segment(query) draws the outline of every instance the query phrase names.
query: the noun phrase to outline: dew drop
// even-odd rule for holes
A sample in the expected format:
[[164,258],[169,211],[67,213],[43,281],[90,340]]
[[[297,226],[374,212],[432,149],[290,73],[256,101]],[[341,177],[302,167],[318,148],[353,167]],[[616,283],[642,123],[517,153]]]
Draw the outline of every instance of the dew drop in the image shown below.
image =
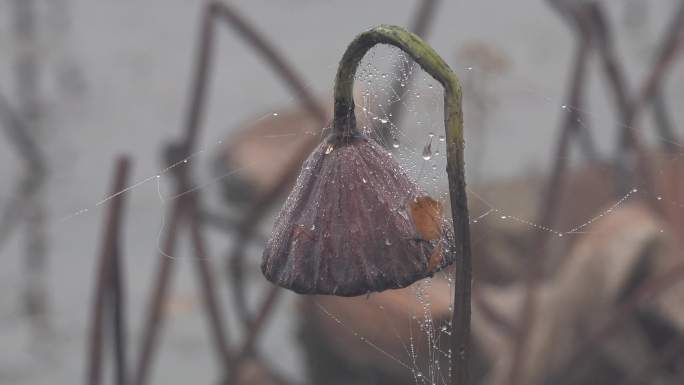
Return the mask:
[[391,246],[392,244],[392,242],[388,239],[386,238],[384,242],[386,246]]
[[333,145],[330,144],[326,147],[325,154],[330,154],[333,150],[334,149]]
[[315,225],[311,225],[310,230],[313,231],[317,228],[316,227]]
[[379,120],[382,124],[386,124],[390,121],[388,119],[384,118],[380,118]]
[[662,201],[662,196],[657,196],[657,198],[656,199],[660,201],[661,199]]
[[362,178],[362,181],[364,184],[368,182],[367,181],[365,178]]
[[273,112],[272,116],[273,115],[275,117],[277,117],[279,114],[277,112]]
[[563,109],[566,109],[568,107],[565,105],[561,105],[562,110]]
[[392,146],[392,147],[396,149],[399,148],[400,145],[398,140],[397,139],[393,139]]
[[446,141],[445,140],[445,137],[442,135],[439,136],[439,141],[442,142]]

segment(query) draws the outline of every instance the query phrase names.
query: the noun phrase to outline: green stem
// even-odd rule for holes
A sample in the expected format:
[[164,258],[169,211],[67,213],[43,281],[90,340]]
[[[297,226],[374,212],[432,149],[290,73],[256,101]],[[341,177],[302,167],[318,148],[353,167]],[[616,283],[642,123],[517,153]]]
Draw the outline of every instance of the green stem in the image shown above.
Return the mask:
[[367,52],[377,44],[389,44],[397,47],[412,57],[425,71],[442,84],[444,91],[445,126],[447,145],[447,168],[456,250],[460,254],[454,274],[455,286],[451,341],[451,385],[467,385],[469,378],[470,338],[471,258],[468,211],[465,182],[463,124],[461,101],[461,88],[457,77],[440,56],[426,43],[416,35],[396,26],[380,25],[357,36],[351,43],[341,59],[335,81],[333,134],[340,138],[347,138],[357,133],[353,92],[354,77],[359,63]]

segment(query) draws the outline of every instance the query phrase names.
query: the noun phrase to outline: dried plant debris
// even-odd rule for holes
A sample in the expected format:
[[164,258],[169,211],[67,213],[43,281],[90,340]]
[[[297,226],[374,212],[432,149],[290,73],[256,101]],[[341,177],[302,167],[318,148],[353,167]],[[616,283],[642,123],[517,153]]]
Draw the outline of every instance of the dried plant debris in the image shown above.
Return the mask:
[[303,294],[328,294],[344,296],[353,296],[390,289],[405,287],[452,263],[454,258],[448,240],[453,238],[448,222],[442,216],[442,206],[423,192],[418,185],[409,178],[389,153],[368,137],[358,134],[344,139],[331,135],[317,147],[306,162],[295,186],[275,223],[273,233],[264,251],[262,270],[267,279],[281,286]]
[[[664,353],[655,341],[677,340],[684,332],[684,286],[678,285],[654,298],[634,314],[625,314],[611,331],[615,336],[599,341],[601,328],[606,326],[641,285],[676,270],[681,264],[681,245],[670,233],[667,226],[644,203],[629,203],[614,209],[609,215],[586,228],[583,234],[579,234],[569,253],[562,258],[564,262],[553,277],[547,280],[538,288],[534,328],[528,338],[528,349],[523,362],[520,382],[526,384],[594,384],[598,374],[606,373],[613,377],[601,383],[623,383],[627,379],[636,379],[643,367]],[[496,363],[486,385],[503,385],[509,383],[509,374],[514,361],[509,353],[511,336],[492,319],[485,316],[481,308],[475,307],[473,314],[473,333],[489,360]],[[524,300],[524,289],[522,283],[499,287],[481,284],[478,290],[493,310],[510,324],[514,324]],[[572,359],[579,354],[584,354],[580,362]],[[669,383],[644,381],[638,383]],[[644,322],[646,316],[651,322]]]

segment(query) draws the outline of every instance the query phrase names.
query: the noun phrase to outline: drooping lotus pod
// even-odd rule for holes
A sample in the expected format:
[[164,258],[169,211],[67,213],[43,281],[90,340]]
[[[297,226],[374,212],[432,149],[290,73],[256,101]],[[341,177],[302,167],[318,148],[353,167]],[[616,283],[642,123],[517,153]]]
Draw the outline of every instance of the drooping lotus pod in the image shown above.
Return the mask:
[[[426,43],[417,36],[397,26],[380,25],[358,35],[349,45],[343,55],[335,78],[332,132],[307,160],[296,186],[276,222],[273,234],[265,249],[262,271],[269,280],[299,293],[330,294],[349,296],[407,286],[417,280],[452,262],[456,253],[459,260],[453,276],[454,295],[450,344],[450,377],[453,384],[468,384],[470,379],[470,331],[472,268],[470,238],[470,225],[466,191],[461,87],[457,77],[442,58]],[[453,231],[443,224],[440,204],[427,196],[406,176],[387,153],[359,132],[356,122],[353,89],[355,74],[364,55],[377,44],[390,44],[404,51],[444,87],[444,120],[447,170],[452,216]]]
[[276,284],[302,294],[330,294],[344,296],[352,296],[407,286],[453,262],[453,254],[449,247],[452,230],[442,216],[442,205],[426,195],[416,183],[411,180],[388,152],[363,134],[357,133],[344,139],[331,135],[316,148],[305,163],[295,186],[277,219],[263,255],[262,270],[267,279]]

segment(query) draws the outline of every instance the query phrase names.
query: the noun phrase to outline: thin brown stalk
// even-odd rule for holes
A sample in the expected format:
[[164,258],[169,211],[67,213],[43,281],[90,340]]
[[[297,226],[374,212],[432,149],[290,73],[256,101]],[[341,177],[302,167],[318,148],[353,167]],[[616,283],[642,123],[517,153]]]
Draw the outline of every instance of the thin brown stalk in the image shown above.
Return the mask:
[[[116,261],[119,257],[119,246],[125,194],[117,194],[110,201],[103,237],[97,271],[95,293],[88,345],[86,384],[91,385],[101,384],[102,368],[102,354],[104,342],[104,331],[106,312],[106,301],[113,288],[118,275],[116,271],[118,266]],[[123,156],[117,162],[111,192],[115,194],[125,189],[129,166],[129,160]],[[125,375],[121,372],[124,370],[123,355],[115,355],[116,371],[115,383],[123,385]],[[123,346],[123,341],[114,341],[119,346]],[[117,337],[123,338],[123,336],[115,333]],[[114,329],[122,330],[120,326]],[[110,315],[116,317],[115,313]]]
[[191,239],[195,253],[195,265],[197,269],[198,279],[201,285],[202,296],[212,334],[211,339],[222,362],[226,365],[231,361],[231,355],[228,343],[228,337],[226,327],[226,323],[217,293],[216,286],[212,272],[214,271],[211,265],[211,261],[208,256],[206,242],[203,235],[202,228],[202,223],[199,218],[196,208],[197,203],[195,197],[189,197],[191,209],[188,214],[190,222]]
[[127,342],[126,305],[125,293],[124,291],[125,285],[123,276],[122,257],[118,241],[114,256],[111,260],[111,288],[109,292],[110,300],[112,311],[112,320],[113,328],[112,333],[114,345],[114,362],[115,384],[120,385],[124,385],[128,383],[128,363],[127,352],[128,346]]
[[215,2],[210,5],[210,12],[215,18],[224,22],[229,26],[233,28],[238,35],[242,38],[258,53],[263,56],[266,62],[282,79],[285,83],[295,94],[299,99],[307,111],[319,121],[325,123],[327,120],[327,113],[308,88],[305,83],[297,72],[277,50],[274,45],[233,8],[221,2]]
[[133,385],[142,385],[147,383],[152,357],[156,351],[159,334],[161,330],[163,318],[163,308],[165,304],[173,266],[173,260],[165,255],[174,255],[177,235],[177,231],[180,225],[180,221],[184,214],[185,209],[184,205],[185,199],[179,198],[172,207],[168,227],[161,248],[161,252],[157,254],[158,266],[156,275],[147,313],[140,338],[141,342],[138,360],[133,379]]
[[[616,157],[616,166],[618,170],[616,183],[618,195],[622,194],[633,187],[634,183],[629,176],[632,168],[637,172],[643,185],[647,185],[653,182],[650,160],[638,134],[639,130],[635,125],[644,106],[649,102],[657,103],[659,84],[666,71],[662,63],[678,33],[678,23],[684,22],[684,6],[675,17],[671,27],[665,36],[661,53],[656,59],[653,70],[646,78],[641,93],[630,99],[626,77],[616,54],[611,29],[600,3],[592,2],[590,5],[591,17],[604,71],[614,98],[620,118],[620,123],[617,131],[619,136]],[[636,156],[637,163],[635,167],[629,155],[631,150]],[[672,143],[674,136],[667,133],[666,142]],[[656,204],[651,204],[656,211],[660,211],[660,207]]]

